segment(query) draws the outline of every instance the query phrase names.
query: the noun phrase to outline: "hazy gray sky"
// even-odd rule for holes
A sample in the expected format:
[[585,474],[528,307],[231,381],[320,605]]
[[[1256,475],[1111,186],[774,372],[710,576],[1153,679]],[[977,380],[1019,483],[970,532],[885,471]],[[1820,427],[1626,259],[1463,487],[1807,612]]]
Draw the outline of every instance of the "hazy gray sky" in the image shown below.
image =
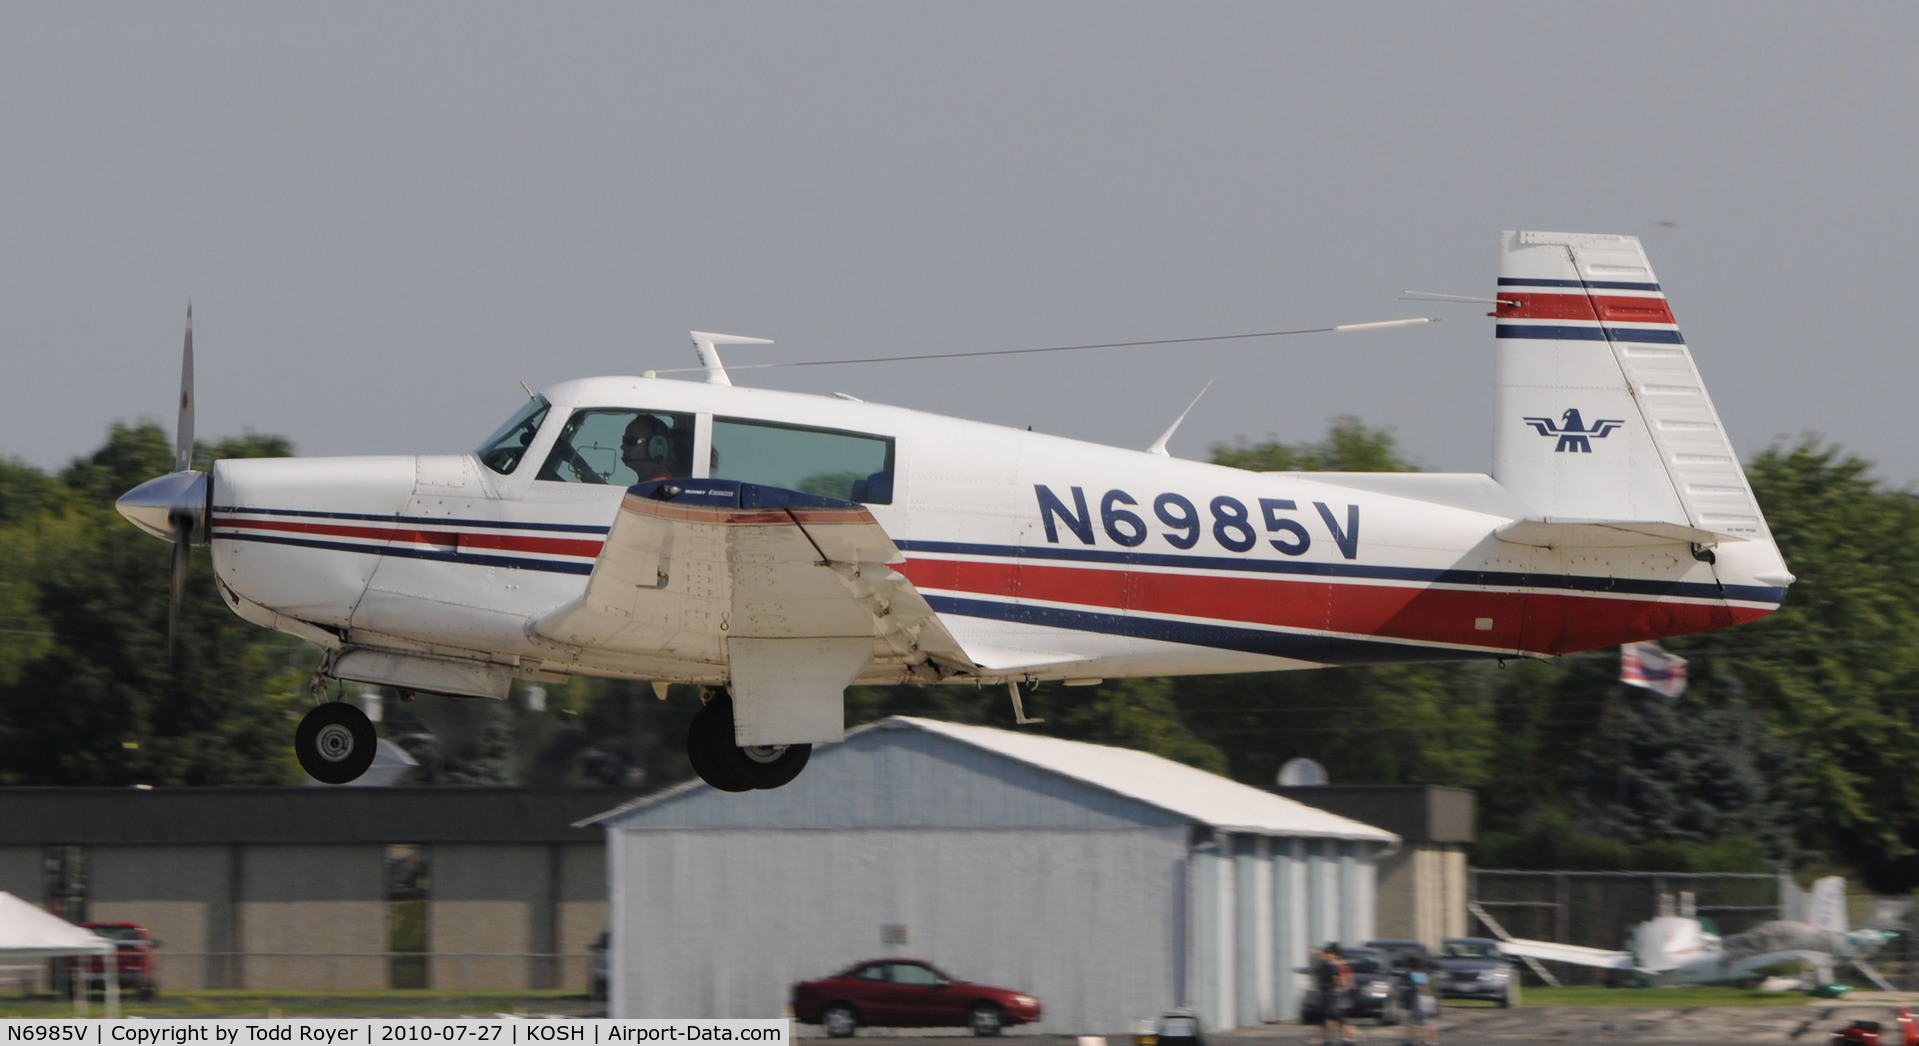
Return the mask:
[[1919,4],[965,4],[17,3],[0,6],[0,343],[12,391],[0,422],[0,453],[49,469],[98,446],[112,421],[171,417],[185,300],[195,301],[200,436],[279,432],[305,455],[466,451],[518,404],[526,383],[690,365],[689,327],[774,338],[778,345],[730,351],[734,363],[1207,335],[1436,314],[1444,324],[1381,333],[1031,357],[739,373],[739,383],[831,392],[1144,448],[1209,377],[1220,379],[1171,445],[1189,458],[1232,436],[1314,439],[1341,412],[1389,427],[1425,467],[1483,472],[1489,465],[1491,327],[1482,307],[1399,302],[1402,289],[1489,295],[1500,228],[1640,234],[1736,444],[1744,453],[1810,430],[1844,443],[1901,485],[1919,479],[1912,294],[1919,209]]

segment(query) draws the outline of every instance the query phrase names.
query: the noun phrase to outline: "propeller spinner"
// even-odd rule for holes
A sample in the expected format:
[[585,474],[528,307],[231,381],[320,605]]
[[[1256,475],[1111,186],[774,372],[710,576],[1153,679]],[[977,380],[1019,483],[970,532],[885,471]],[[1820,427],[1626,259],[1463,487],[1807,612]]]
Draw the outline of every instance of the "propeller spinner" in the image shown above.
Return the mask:
[[192,333],[192,311],[188,304],[182,366],[179,418],[176,430],[175,471],[145,482],[117,499],[116,508],[126,519],[155,536],[174,542],[171,569],[169,615],[169,647],[173,646],[189,562],[190,546],[207,543],[211,485],[207,474],[191,470],[194,441],[194,413]]

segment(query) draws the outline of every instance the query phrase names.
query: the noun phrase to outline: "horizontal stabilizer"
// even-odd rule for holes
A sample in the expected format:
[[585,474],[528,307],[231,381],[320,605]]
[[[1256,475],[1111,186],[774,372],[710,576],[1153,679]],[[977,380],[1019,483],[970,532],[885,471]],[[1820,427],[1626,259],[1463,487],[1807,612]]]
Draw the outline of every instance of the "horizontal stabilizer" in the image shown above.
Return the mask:
[[962,642],[964,653],[976,668],[988,673],[1016,671],[1027,671],[1091,660],[1090,655],[991,646],[973,642]]
[[1709,547],[1724,541],[1749,540],[1741,535],[1723,534],[1675,523],[1652,521],[1588,521],[1521,519],[1501,527],[1495,532],[1501,540],[1517,544],[1546,548],[1615,548],[1680,543]]
[[1499,947],[1503,953],[1511,955],[1597,968],[1630,970],[1634,968],[1633,956],[1623,951],[1614,951],[1560,943],[1520,939],[1501,940]]

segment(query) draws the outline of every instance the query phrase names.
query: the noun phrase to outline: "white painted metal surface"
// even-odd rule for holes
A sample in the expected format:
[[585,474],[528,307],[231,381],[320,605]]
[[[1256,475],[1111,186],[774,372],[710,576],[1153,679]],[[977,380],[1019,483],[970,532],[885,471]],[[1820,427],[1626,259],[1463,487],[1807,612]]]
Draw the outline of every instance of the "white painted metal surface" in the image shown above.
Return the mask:
[[[1246,822],[1236,786],[1210,793],[1165,760],[1113,763],[1114,748],[1054,740],[1033,749],[1022,734],[897,717],[849,733],[846,743],[819,748],[806,775],[781,790],[732,797],[698,783],[632,803],[594,819],[607,826],[614,921],[615,1016],[716,1015],[776,1007],[793,981],[825,975],[867,958],[901,953],[932,960],[961,976],[1032,991],[1046,1003],[1045,1033],[1121,1035],[1131,1021],[1179,1004],[1197,1007],[1211,1030],[1296,1013],[1308,911],[1339,913],[1342,900],[1369,892],[1375,857],[1392,835],[1278,799],[1254,832],[1228,831],[1195,815]],[[1299,856],[1310,847],[1330,853],[1317,878],[1305,877]],[[908,945],[884,943],[887,926],[907,926]],[[1110,787],[1115,767],[1136,778],[1123,793]],[[1352,943],[1374,935],[1369,923],[1345,927]]]
[[1227,832],[1365,841],[1380,844],[1398,843],[1397,835],[1146,752],[1001,730],[906,717],[894,717],[875,725],[878,729],[918,729],[944,735],[1167,810],[1198,823]]

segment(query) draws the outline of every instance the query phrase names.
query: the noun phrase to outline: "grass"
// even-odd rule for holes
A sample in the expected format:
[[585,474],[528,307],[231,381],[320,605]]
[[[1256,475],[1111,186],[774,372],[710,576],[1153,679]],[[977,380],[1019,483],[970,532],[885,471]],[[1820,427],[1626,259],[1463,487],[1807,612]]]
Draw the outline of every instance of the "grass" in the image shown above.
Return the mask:
[[[1521,994],[1520,1004],[1526,1006],[1565,1007],[1637,1006],[1641,1007],[1748,1006],[1804,1005],[1809,997],[1805,992],[1763,991],[1725,986],[1694,986],[1633,988],[1610,988],[1602,986],[1526,987]],[[1461,1004],[1463,1000],[1455,1000],[1447,1005]]]
[[[126,995],[121,998],[122,1015],[158,1018],[321,1016],[325,1017],[488,1016],[497,1013],[535,1013],[602,1014],[605,1004],[591,1001],[576,991],[459,991],[424,989],[397,989],[378,991],[339,991],[288,989],[213,989],[167,992],[148,1002]],[[72,1000],[51,994],[22,997],[0,997],[0,1017],[67,1018],[74,1015]],[[104,1015],[104,999],[96,993],[89,1001],[89,1017]]]

